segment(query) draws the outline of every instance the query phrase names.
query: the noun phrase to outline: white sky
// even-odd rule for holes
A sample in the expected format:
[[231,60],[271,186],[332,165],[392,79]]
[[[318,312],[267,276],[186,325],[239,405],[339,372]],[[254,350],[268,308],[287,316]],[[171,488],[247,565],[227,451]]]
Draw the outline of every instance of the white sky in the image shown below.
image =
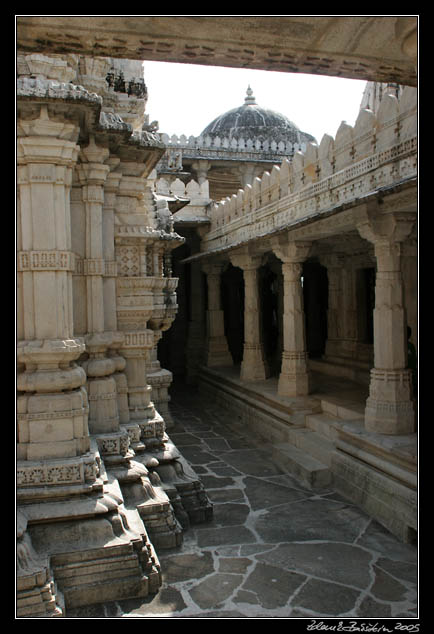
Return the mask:
[[355,125],[366,81],[312,75],[267,71],[145,61],[144,65],[144,77],[148,92],[146,111],[151,121],[158,120],[160,133],[198,136],[213,119],[231,109],[243,105],[249,83],[259,106],[279,112],[287,117],[302,131],[312,134],[319,144],[326,133],[334,137],[342,121]]

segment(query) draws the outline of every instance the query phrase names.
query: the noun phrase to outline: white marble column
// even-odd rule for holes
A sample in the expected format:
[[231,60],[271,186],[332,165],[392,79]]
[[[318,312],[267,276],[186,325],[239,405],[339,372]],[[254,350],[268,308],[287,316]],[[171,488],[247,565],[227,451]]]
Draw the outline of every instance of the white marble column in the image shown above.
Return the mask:
[[273,241],[273,250],[277,257],[282,260],[283,285],[284,289],[283,340],[282,363],[278,386],[278,393],[283,396],[293,397],[298,396],[306,396],[309,392],[309,375],[307,357],[305,330],[305,321],[303,301],[303,291],[301,282],[302,262],[307,258],[311,246],[310,242],[289,242],[283,237]]
[[[82,468],[85,453],[92,472],[93,457],[88,454],[90,443],[87,422],[88,402],[84,386],[86,378],[84,371],[75,362],[84,350],[84,340],[74,337],[72,299],[72,273],[74,269],[74,255],[71,250],[69,194],[72,178],[72,170],[77,159],[79,149],[76,143],[78,129],[71,123],[49,116],[47,105],[41,105],[38,118],[20,121],[17,146],[18,158],[18,285],[17,292],[18,332],[18,362],[25,369],[17,376],[17,385],[21,393],[18,399],[18,459],[21,463],[18,472],[18,488],[29,486],[54,483],[53,477],[65,477],[65,484],[85,483],[87,470]],[[62,476],[54,464],[43,461],[65,460],[65,468]],[[41,461],[38,467],[33,461]]]
[[415,213],[390,213],[383,216],[371,216],[363,223],[358,226],[360,234],[374,244],[377,267],[375,294],[374,325],[374,367],[371,371],[370,390],[365,411],[365,426],[368,431],[386,434],[406,434],[414,432],[415,418],[411,379],[411,371],[407,367],[407,327],[401,266],[402,243],[409,235],[415,221]]
[[[89,433],[96,435],[100,449],[104,454],[104,447],[108,443],[103,435],[116,433],[119,437],[119,418],[117,402],[116,383],[112,375],[115,370],[115,364],[107,355],[108,349],[112,341],[112,334],[106,328],[106,302],[104,296],[104,281],[106,266],[104,255],[103,207],[104,203],[104,187],[111,168],[104,163],[109,157],[109,150],[97,145],[92,135],[88,145],[82,148],[79,156],[80,162],[77,167],[78,176],[82,186],[82,198],[84,206],[85,226],[85,257],[83,261],[83,268],[86,284],[87,327],[86,346],[90,358],[83,363],[88,377],[89,419]],[[121,439],[110,436],[110,448],[115,443],[119,450]],[[122,443],[127,446],[128,442],[127,436]]]
[[255,257],[248,254],[243,254],[239,255],[231,255],[230,258],[233,265],[243,269],[244,285],[244,337],[243,360],[241,366],[240,378],[247,381],[256,380],[262,380],[270,376],[270,371],[265,357],[262,339],[261,324],[261,312],[259,292],[259,280],[258,271],[261,264],[261,257]]
[[206,347],[205,362],[208,367],[229,366],[233,366],[233,360],[229,350],[224,328],[224,314],[221,303],[221,276],[223,264],[207,264],[202,264],[202,270],[207,274],[208,294],[207,327],[207,342]]

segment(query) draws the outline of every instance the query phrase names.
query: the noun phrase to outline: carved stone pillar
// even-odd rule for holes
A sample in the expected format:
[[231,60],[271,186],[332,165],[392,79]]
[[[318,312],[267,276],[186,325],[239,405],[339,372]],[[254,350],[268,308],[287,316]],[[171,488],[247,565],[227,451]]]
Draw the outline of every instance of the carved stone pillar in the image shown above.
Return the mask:
[[288,242],[284,238],[273,240],[273,250],[277,257],[282,260],[282,266],[284,293],[283,333],[283,347],[281,371],[278,386],[278,393],[283,396],[306,396],[309,392],[309,374],[307,360],[304,311],[303,304],[303,293],[301,281],[302,263],[307,257],[311,246],[310,242]]
[[342,263],[343,265],[341,272],[341,324],[342,328],[341,339],[341,355],[352,359],[356,356],[357,342],[358,335],[357,330],[356,290],[356,277],[353,262],[351,256],[345,256]]
[[207,274],[208,294],[207,327],[207,339],[205,361],[207,367],[228,366],[233,366],[233,361],[229,350],[224,328],[224,314],[221,303],[221,275],[223,264],[204,264],[201,269]]
[[[107,355],[108,348],[112,341],[112,335],[106,329],[106,308],[108,304],[104,297],[104,280],[106,269],[106,262],[104,256],[103,206],[104,202],[104,186],[110,170],[109,166],[103,163],[109,158],[109,150],[97,145],[92,135],[88,145],[81,149],[77,171],[82,187],[82,199],[84,204],[85,226],[85,257],[83,261],[83,269],[86,285],[87,328],[86,343],[89,359],[83,363],[88,377],[87,385],[89,402],[89,430],[97,439],[100,450],[104,455],[104,447],[115,445],[119,450],[121,444],[128,443],[128,438],[121,438],[122,433],[119,428],[119,417],[117,404],[116,383],[112,375],[115,370],[115,364]],[[109,433],[109,438],[104,437]]]
[[[154,471],[159,462],[154,452],[164,444],[165,432],[164,420],[156,411],[151,398],[152,389],[148,382],[147,371],[151,353],[161,333],[153,329],[155,318],[164,319],[164,297],[163,289],[165,282],[163,277],[155,276],[155,271],[160,271],[160,252],[156,247],[159,238],[149,225],[148,210],[143,204],[144,182],[139,175],[140,166],[132,163],[126,166],[128,173],[121,179],[116,204],[115,248],[118,265],[118,276],[116,280],[117,298],[117,317],[118,327],[123,337],[122,342],[116,347],[116,354],[125,360],[125,367],[115,377],[118,386],[122,386],[124,428],[128,430],[132,449],[136,453],[131,463],[138,474],[140,466],[146,470],[138,482],[134,474],[120,477],[126,501],[137,508],[155,545],[165,548],[179,545],[182,540],[182,529],[175,516],[169,499]],[[128,400],[128,412],[125,407],[125,395]]]
[[342,335],[341,310],[342,304],[342,258],[338,253],[320,257],[321,264],[327,268],[328,284],[328,299],[327,322],[327,339],[325,349],[325,357],[331,357],[339,356],[340,346]]
[[[151,550],[143,523],[124,508],[115,483],[105,473],[97,446],[88,433],[88,403],[85,370],[75,363],[85,350],[84,341],[74,336],[72,300],[72,276],[75,259],[71,250],[70,189],[73,169],[78,155],[78,127],[71,122],[75,106],[80,107],[88,96],[77,88],[76,102],[66,105],[66,116],[63,122],[59,104],[34,105],[19,122],[18,152],[19,218],[18,291],[19,331],[18,358],[21,371],[17,378],[18,402],[17,499],[28,523],[26,531],[39,558],[46,558],[59,590],[64,594],[66,606],[82,605],[121,596],[144,595],[161,584],[158,563]],[[36,594],[44,591],[36,578],[33,589]],[[47,92],[55,93],[56,87],[46,82]],[[30,79],[21,90],[34,88]],[[97,310],[93,315],[96,324],[100,316]],[[128,514],[128,533],[123,529]],[[23,109],[30,104],[25,99]]]
[[141,208],[139,202],[144,192],[144,182],[140,175],[144,167],[133,163],[127,163],[128,172],[124,174],[120,183],[116,204],[116,217],[115,248],[118,265],[118,276],[116,281],[117,293],[117,315],[118,327],[125,335],[123,348],[119,348],[120,354],[126,358],[126,372],[128,383],[128,397],[131,420],[139,422],[144,426],[147,420],[154,418],[155,410],[151,401],[151,389],[146,380],[146,359],[154,344],[153,331],[147,328],[147,323],[151,319],[154,306],[154,277],[148,277],[148,263],[149,255],[147,251],[149,240],[145,227],[144,217],[145,213],[144,209],[139,213]]
[[[79,468],[90,447],[87,425],[87,398],[84,390],[85,372],[74,363],[84,350],[84,341],[74,338],[72,303],[72,273],[74,269],[74,258],[71,248],[69,212],[69,190],[72,179],[72,170],[78,155],[78,147],[75,143],[77,130],[73,124],[53,120],[49,117],[47,106],[41,105],[39,118],[20,122],[22,134],[18,139],[19,232],[18,241],[18,330],[19,336],[18,361],[24,363],[25,371],[17,376],[18,389],[23,392],[18,401],[18,459],[26,461],[65,458],[71,463],[71,468]],[[28,468],[22,464],[22,484],[26,485]],[[86,455],[90,466],[93,461],[92,455]]]
[[374,244],[377,267],[375,294],[374,325],[374,367],[371,371],[370,392],[365,411],[365,427],[369,431],[387,434],[406,434],[414,432],[415,418],[411,379],[411,370],[407,368],[407,332],[401,266],[402,243],[409,235],[415,221],[415,215],[411,213],[390,213],[383,216],[369,215],[367,220],[358,226],[359,233]]
[[208,172],[211,167],[210,161],[203,159],[199,159],[192,164],[192,168],[196,173],[196,177],[197,181],[200,185],[206,181],[208,176]]
[[230,258],[233,265],[243,269],[244,283],[244,337],[243,360],[241,366],[240,378],[243,380],[262,380],[270,376],[270,371],[267,363],[265,357],[262,339],[261,326],[261,311],[259,293],[259,281],[258,270],[261,264],[261,257],[253,257],[247,254],[240,255],[231,255]]

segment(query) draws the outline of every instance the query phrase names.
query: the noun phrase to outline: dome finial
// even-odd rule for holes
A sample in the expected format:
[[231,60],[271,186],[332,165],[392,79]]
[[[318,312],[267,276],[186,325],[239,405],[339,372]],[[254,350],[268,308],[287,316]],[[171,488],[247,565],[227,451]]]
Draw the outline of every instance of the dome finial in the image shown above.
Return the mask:
[[246,92],[247,96],[245,98],[245,105],[256,105],[256,101],[254,95],[253,97],[253,92],[250,86],[249,84]]

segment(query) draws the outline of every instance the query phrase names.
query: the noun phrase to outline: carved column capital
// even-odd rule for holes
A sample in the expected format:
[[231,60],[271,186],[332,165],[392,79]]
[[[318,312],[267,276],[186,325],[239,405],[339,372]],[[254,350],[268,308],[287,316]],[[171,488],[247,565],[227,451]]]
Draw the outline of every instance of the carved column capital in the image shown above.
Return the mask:
[[392,212],[385,214],[378,214],[368,208],[365,217],[357,226],[359,232],[361,237],[371,242],[376,246],[377,244],[402,242],[408,238],[412,230],[417,218],[415,213],[403,211],[401,212]]
[[290,262],[302,262],[307,259],[313,243],[309,241],[290,241],[287,235],[274,237],[271,242],[272,249],[276,256],[285,263]]
[[[110,153],[108,149],[102,146],[96,144],[94,135],[90,135],[88,145],[80,148],[80,152],[79,156],[83,165],[102,164],[109,158]],[[110,169],[108,165],[108,169]]]
[[212,261],[202,262],[201,267],[202,271],[207,275],[220,276],[223,271],[225,264],[221,262]]
[[233,266],[241,268],[243,271],[254,270],[258,269],[262,263],[262,256],[254,256],[247,253],[235,253],[229,255],[230,260]]

